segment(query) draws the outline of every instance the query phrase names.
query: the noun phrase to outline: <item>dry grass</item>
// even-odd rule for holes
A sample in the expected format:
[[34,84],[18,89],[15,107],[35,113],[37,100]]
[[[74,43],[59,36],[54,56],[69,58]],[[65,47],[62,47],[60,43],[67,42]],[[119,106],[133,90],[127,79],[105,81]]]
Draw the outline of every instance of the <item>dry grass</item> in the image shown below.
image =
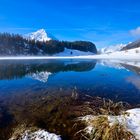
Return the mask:
[[111,100],[106,101],[104,98],[103,103],[103,105],[100,109],[101,114],[106,115],[118,115],[122,114],[123,111],[124,113],[125,107],[123,102],[119,102],[115,103]]
[[90,125],[94,128],[89,136],[88,140],[94,140],[92,139],[97,140],[136,140],[132,133],[127,130],[126,130],[125,126],[124,126],[118,122],[117,121],[112,125],[111,126],[108,120],[107,116],[100,116],[98,117],[97,117],[93,120],[89,123],[91,123]]
[[29,127],[29,128],[25,126],[27,125],[23,124],[21,125],[20,125],[13,129],[13,133],[10,139],[8,140],[21,140],[22,135],[24,134],[27,129],[29,132],[34,132],[38,130],[38,128],[34,127]]
[[115,121],[111,123],[109,122],[108,117],[109,116],[125,115],[125,112],[124,114],[127,105],[130,106],[127,104],[122,103],[124,102],[120,102],[114,103],[114,102],[110,100],[105,100],[104,98],[103,103],[103,104],[104,105],[100,106],[98,115],[92,115],[96,117],[94,117],[89,119],[90,120],[85,120],[85,125],[90,127],[93,128],[89,133],[89,130],[87,126],[84,130],[79,131],[84,139],[91,140],[136,140],[135,136],[129,131],[126,129],[125,124],[122,124],[118,121],[117,116]]

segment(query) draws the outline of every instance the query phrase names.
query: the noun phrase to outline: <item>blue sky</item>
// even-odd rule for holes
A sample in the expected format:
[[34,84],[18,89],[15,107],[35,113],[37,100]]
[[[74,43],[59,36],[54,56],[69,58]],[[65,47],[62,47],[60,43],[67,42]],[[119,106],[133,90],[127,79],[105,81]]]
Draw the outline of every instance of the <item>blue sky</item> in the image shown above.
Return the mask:
[[102,47],[122,43],[127,43],[135,40],[140,38],[140,0],[68,0],[10,0],[0,0],[0,32],[7,32],[25,34],[42,28],[46,29],[46,31],[50,33],[58,39],[63,40],[71,40],[69,41],[78,40],[82,40],[91,41],[95,43],[98,47]]

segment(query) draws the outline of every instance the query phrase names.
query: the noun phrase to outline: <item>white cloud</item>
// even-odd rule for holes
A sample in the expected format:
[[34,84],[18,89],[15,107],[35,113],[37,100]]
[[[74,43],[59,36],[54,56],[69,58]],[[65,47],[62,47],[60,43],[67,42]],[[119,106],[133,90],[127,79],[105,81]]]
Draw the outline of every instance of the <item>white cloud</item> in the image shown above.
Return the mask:
[[137,27],[137,28],[130,31],[130,34],[134,36],[140,36],[140,27]]

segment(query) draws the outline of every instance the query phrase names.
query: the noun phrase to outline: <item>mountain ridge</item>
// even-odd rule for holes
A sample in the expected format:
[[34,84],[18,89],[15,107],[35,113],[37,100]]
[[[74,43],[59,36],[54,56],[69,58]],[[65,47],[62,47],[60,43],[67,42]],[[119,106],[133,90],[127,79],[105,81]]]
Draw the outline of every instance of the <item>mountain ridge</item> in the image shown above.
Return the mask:
[[130,43],[120,50],[123,51],[132,49],[139,48],[140,46],[140,39],[138,40],[137,40],[133,42]]
[[107,47],[99,49],[98,52],[100,54],[108,53],[112,53],[117,51],[121,51],[127,44],[121,44],[123,43],[115,45],[114,45]]

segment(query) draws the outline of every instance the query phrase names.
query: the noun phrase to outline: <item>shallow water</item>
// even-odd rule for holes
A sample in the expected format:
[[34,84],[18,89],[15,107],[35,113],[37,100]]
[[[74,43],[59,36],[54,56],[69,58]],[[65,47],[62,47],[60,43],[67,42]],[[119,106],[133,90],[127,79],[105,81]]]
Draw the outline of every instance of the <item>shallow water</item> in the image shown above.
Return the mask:
[[0,61],[0,128],[1,130],[0,135],[0,139],[6,139],[11,136],[6,133],[12,132],[12,128],[16,127],[20,124],[32,125],[41,128],[46,129],[52,132],[62,135],[63,139],[73,139],[70,135],[74,134],[75,130],[71,130],[72,124],[73,126],[72,120],[77,117],[89,113],[85,108],[90,104],[85,104],[90,100],[89,97],[99,97],[113,100],[115,102],[121,101],[126,102],[134,106],[140,104],[140,66],[138,61],[130,61],[132,62],[125,61],[89,60],[65,60],[6,60]]

